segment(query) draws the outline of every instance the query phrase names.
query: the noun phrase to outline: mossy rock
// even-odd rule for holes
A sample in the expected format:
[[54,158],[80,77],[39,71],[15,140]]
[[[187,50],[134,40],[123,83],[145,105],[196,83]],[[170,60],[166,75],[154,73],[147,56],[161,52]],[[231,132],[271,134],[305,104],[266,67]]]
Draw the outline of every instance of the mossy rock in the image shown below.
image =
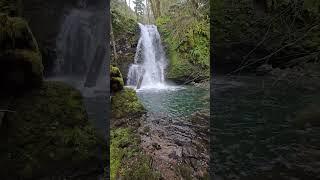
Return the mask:
[[30,29],[28,24],[24,19],[17,17],[10,17],[4,14],[0,14],[0,48],[3,52],[3,50],[14,49],[26,49],[36,51],[38,51],[38,46],[36,41]]
[[[5,115],[1,129],[1,153],[0,157],[2,162],[5,162],[9,170],[8,176],[13,179],[34,179],[57,176],[60,177],[71,175],[75,172],[85,171],[94,167],[98,166],[101,161],[99,148],[104,147],[103,139],[98,137],[94,129],[89,122],[82,100],[80,92],[62,83],[54,82],[44,82],[40,89],[35,89],[14,100],[9,109],[16,111]],[[2,168],[1,173],[5,173]]]
[[110,76],[111,80],[110,84],[111,92],[117,92],[122,90],[124,86],[124,83],[121,72],[120,72],[119,68],[115,67],[116,66],[111,66],[110,71]]
[[144,154],[139,146],[141,140],[139,136],[135,133],[134,129],[128,128],[119,128],[115,129],[112,129],[110,135],[111,139],[110,148],[110,180],[118,179],[122,179],[126,180],[127,179],[138,180],[142,179],[155,180],[161,179],[160,173],[154,170],[151,165],[151,159],[148,155]]
[[0,80],[2,88],[2,92],[4,90],[10,92],[19,91],[23,91],[27,88],[34,87],[38,87],[41,85],[43,78],[43,72],[42,57],[39,51],[37,43],[34,38],[32,33],[26,21],[20,18],[12,18],[5,15],[0,15]]
[[136,93],[133,89],[127,88],[123,88],[125,89],[121,91],[116,93],[115,94],[112,98],[111,102],[112,112],[112,118],[121,118],[125,117],[138,115],[138,116],[146,112],[142,104],[138,98]]

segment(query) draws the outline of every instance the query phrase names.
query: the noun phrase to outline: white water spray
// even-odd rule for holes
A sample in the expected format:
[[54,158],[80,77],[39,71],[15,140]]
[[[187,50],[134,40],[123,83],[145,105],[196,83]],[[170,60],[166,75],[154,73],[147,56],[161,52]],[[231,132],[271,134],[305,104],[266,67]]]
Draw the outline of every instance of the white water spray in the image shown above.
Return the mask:
[[145,25],[138,23],[141,31],[140,38],[138,43],[136,52],[134,62],[129,68],[127,83],[130,86],[136,86],[139,84],[139,80],[142,80],[141,84],[141,88],[156,88],[161,89],[166,87],[165,81],[165,77],[164,73],[167,65],[167,62],[161,41],[160,35],[155,25]]

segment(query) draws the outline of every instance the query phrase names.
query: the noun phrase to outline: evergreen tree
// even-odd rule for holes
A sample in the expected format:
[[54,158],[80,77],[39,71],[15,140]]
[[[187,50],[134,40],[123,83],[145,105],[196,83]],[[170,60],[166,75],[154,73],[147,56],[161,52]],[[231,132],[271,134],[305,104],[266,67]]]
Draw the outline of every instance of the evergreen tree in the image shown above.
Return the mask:
[[143,2],[143,0],[134,0],[133,3],[135,4],[135,8],[134,9],[137,16],[138,20],[141,20],[144,14],[144,6],[145,6]]

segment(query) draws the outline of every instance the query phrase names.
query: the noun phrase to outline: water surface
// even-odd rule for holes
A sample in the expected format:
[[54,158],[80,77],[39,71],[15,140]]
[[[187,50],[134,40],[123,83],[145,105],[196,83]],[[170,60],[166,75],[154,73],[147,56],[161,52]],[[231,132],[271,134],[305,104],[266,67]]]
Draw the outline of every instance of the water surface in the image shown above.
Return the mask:
[[162,89],[154,88],[155,89],[149,88],[143,88],[137,91],[138,96],[143,103],[148,112],[155,113],[164,113],[168,115],[166,116],[173,117],[177,117],[188,116],[195,112],[200,110],[209,109],[209,90],[203,89],[198,87],[190,86],[166,86],[166,88],[160,88]]

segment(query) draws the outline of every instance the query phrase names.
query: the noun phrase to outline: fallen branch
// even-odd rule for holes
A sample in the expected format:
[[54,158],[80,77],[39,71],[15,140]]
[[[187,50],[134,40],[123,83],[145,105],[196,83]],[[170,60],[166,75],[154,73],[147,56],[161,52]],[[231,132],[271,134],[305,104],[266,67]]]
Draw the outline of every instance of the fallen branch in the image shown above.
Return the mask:
[[293,42],[289,43],[288,44],[283,46],[277,50],[266,56],[262,58],[256,60],[241,67],[237,69],[230,73],[229,74],[235,73],[254,64],[270,58],[277,53],[283,50],[283,49],[293,45],[303,39],[308,35],[308,33],[320,25],[316,25],[312,27],[304,34],[305,35],[297,39]]

